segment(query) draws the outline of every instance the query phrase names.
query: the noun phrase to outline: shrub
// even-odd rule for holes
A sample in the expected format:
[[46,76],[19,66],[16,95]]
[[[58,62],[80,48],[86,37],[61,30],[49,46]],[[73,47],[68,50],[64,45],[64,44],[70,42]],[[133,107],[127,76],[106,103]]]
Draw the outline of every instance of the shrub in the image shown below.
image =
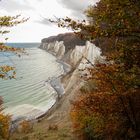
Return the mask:
[[19,126],[20,128],[20,132],[26,133],[30,133],[33,129],[33,125],[31,124],[32,123],[26,120],[22,120],[24,121],[20,122]]
[[6,115],[2,113],[3,108],[2,107],[2,100],[0,97],[0,139],[8,139],[10,135],[10,130],[9,132],[11,117],[8,115]]
[[54,124],[50,124],[52,125],[49,125],[48,130],[58,130],[58,125]]

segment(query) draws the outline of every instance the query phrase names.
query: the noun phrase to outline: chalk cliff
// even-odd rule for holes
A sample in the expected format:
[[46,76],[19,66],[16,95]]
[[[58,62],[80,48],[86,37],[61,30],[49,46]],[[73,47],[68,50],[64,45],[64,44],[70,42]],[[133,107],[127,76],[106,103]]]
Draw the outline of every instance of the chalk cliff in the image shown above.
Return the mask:
[[42,39],[41,41],[42,43],[40,47],[42,48],[43,47],[42,44],[50,43],[58,41],[58,42],[63,41],[63,42],[66,47],[65,53],[66,51],[66,53],[71,49],[75,48],[76,45],[85,45],[85,40],[80,39],[80,38],[73,33],[65,33],[63,34],[59,34],[56,36],[51,36],[47,38]]
[[[100,59],[101,57],[101,52],[100,48],[97,47],[93,44],[88,41],[83,41],[82,39],[80,43],[80,39],[74,39],[74,37],[72,33],[68,34],[68,33],[66,34],[61,34],[57,36],[50,37],[42,40],[42,42],[40,48],[44,49],[49,52],[53,54],[58,58],[63,61],[73,66],[76,66],[78,62],[81,68],[82,67],[87,65],[87,59],[94,64],[95,60],[96,59]],[[75,40],[74,42],[72,41]],[[69,39],[68,37],[69,35]]]

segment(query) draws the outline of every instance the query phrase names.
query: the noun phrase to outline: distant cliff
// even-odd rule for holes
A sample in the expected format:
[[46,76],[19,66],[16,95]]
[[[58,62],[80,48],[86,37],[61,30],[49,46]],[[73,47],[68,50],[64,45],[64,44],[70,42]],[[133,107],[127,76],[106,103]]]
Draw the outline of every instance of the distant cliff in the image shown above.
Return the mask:
[[[100,48],[96,47],[94,44],[87,41],[82,40],[72,33],[68,33],[64,34],[60,34],[56,36],[54,36],[47,38],[43,39],[40,47],[48,52],[52,53],[54,55],[59,59],[69,64],[74,67],[78,65],[84,67],[82,66],[85,66],[87,62],[88,61],[84,59],[86,58],[92,62],[94,65],[95,59],[96,58],[100,59],[98,58],[101,56],[101,52]],[[84,65],[82,64],[84,63]]]
[[[66,54],[70,49],[74,49],[76,45],[81,45],[79,46],[83,45],[81,46],[85,45],[85,43],[86,41],[81,39],[76,35],[73,33],[63,33],[65,34],[60,34],[56,36],[52,36],[47,38],[42,39],[41,43],[43,44],[46,43],[50,43],[58,41],[58,42],[63,41],[65,46],[66,46],[65,51]],[[43,48],[43,46],[40,47]]]

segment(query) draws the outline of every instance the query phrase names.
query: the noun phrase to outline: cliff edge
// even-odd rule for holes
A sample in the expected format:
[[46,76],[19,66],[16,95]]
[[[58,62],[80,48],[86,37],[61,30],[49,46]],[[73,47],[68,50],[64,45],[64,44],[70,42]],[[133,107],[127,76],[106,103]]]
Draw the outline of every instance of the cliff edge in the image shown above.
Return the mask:
[[45,38],[41,40],[41,44],[40,48],[43,48],[42,44],[55,42],[58,41],[58,42],[63,41],[65,46],[67,46],[65,52],[66,50],[66,54],[69,50],[74,49],[75,46],[78,45],[83,45],[81,46],[85,45],[85,43],[86,41],[81,39],[76,35],[73,33],[65,33],[63,34],[59,34],[56,36],[51,36],[47,38]]
[[79,38],[73,33],[66,33],[64,34],[60,34],[56,36],[52,36],[44,39],[42,39],[41,43],[40,48],[43,49],[57,57],[60,60],[67,63],[73,67],[77,67],[78,64],[79,66],[81,62],[84,62],[85,65],[86,61],[85,58],[89,60],[94,63],[95,59],[101,55],[101,51],[100,48],[96,47],[93,43],[91,43],[88,41],[82,40]]

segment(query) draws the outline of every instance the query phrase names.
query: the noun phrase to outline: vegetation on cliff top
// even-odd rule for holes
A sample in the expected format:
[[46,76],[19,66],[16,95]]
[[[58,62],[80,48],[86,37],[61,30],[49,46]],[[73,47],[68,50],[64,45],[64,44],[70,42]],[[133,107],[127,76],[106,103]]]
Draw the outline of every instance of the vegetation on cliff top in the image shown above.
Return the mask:
[[52,36],[44,39],[42,39],[42,43],[49,43],[57,41],[64,41],[64,43],[66,51],[67,53],[70,49],[74,49],[76,45],[85,45],[85,43],[86,41],[77,36],[73,33],[63,33],[65,34],[60,34],[56,36]]

